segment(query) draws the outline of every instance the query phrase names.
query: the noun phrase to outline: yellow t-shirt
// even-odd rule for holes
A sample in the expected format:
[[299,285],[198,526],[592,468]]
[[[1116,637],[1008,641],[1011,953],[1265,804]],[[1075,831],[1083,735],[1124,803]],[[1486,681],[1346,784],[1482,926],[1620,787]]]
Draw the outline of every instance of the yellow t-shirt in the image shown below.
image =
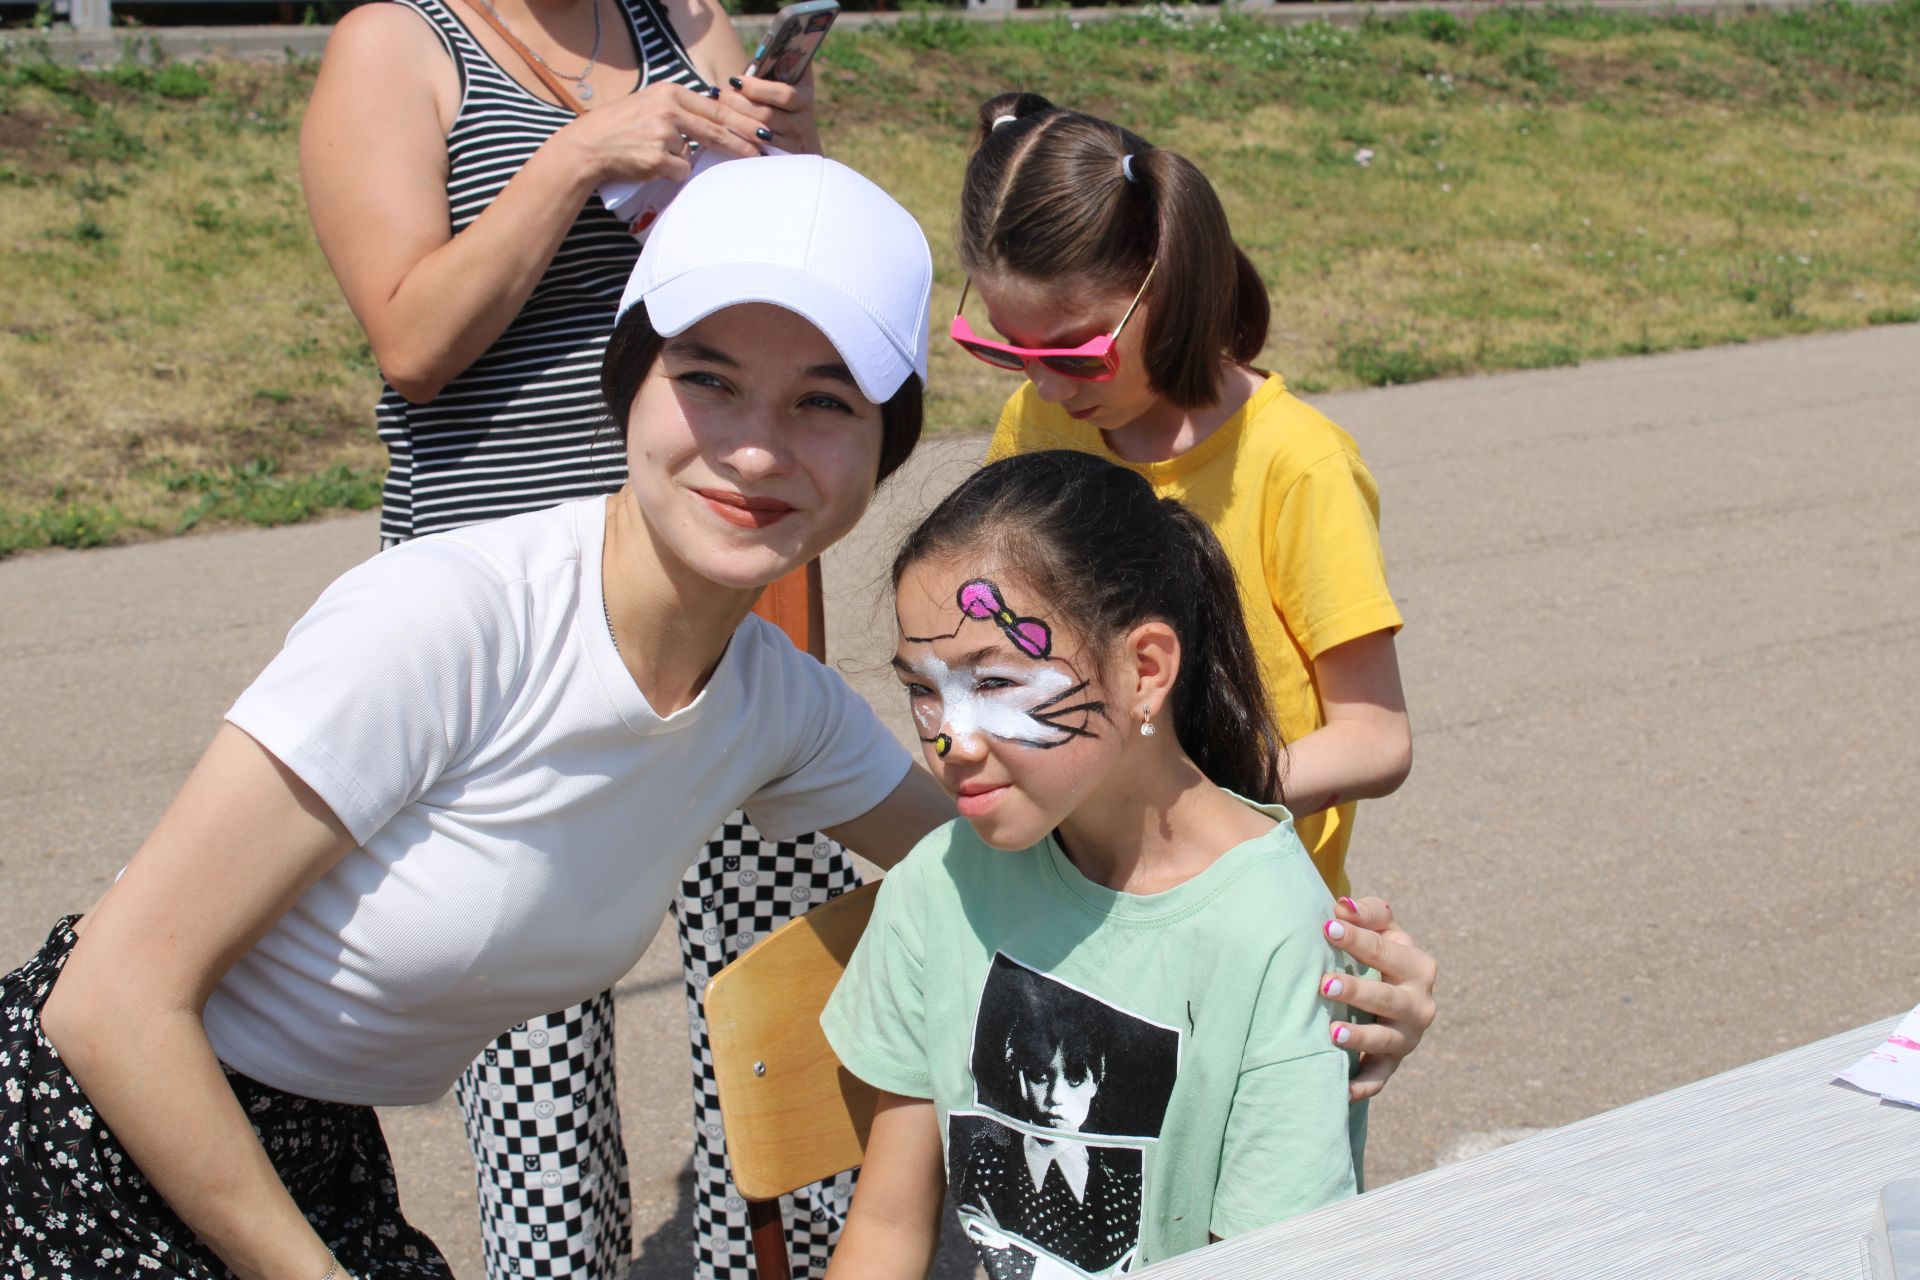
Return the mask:
[[[1242,603],[1276,720],[1285,741],[1296,741],[1325,723],[1312,663],[1329,648],[1379,631],[1399,629],[1403,621],[1387,586],[1378,528],[1378,489],[1351,437],[1324,416],[1288,392],[1281,377],[1269,374],[1244,407],[1191,451],[1162,462],[1134,464],[1112,454],[1099,432],[1040,399],[1029,382],[1006,403],[989,450],[989,461],[1048,448],[1072,449],[1105,457],[1146,477],[1158,494],[1179,499],[1204,520],[1222,542],[1240,587]],[[1297,820],[1297,831],[1333,894],[1350,893],[1344,864],[1355,808],[1352,802]]]

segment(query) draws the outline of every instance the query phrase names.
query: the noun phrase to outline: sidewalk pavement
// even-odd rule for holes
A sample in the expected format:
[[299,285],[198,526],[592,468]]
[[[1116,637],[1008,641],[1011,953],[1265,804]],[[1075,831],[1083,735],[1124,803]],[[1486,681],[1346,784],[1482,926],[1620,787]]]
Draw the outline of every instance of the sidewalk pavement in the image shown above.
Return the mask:
[[[1920,953],[1909,941],[1920,893],[1909,798],[1920,784],[1911,668],[1920,625],[1920,330],[1911,326],[1316,398],[1359,441],[1381,484],[1390,574],[1408,622],[1399,645],[1417,737],[1416,769],[1398,796],[1364,805],[1350,865],[1357,891],[1385,895],[1442,965],[1442,1023],[1373,1113],[1369,1174],[1385,1182],[1515,1134],[1568,1121],[1910,1007],[1920,999]],[[376,546],[374,520],[361,515],[286,529],[220,533],[107,551],[38,554],[0,563],[0,955],[23,958],[59,913],[85,907],[149,829],[228,705],[324,583]],[[688,1069],[677,952],[666,932],[619,988],[621,1090],[634,1182],[638,1278],[688,1273]],[[887,558],[898,533],[979,459],[980,439],[930,441],[827,565],[831,653],[906,740],[908,729],[888,672]],[[410,1215],[442,1244],[463,1277],[480,1275],[468,1162],[452,1100],[386,1113]]]

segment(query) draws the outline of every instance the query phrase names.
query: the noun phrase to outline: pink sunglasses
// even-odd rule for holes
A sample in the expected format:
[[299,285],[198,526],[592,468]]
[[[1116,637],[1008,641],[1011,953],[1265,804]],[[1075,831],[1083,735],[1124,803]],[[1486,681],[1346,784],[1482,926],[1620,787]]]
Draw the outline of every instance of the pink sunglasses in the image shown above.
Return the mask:
[[1028,361],[1036,361],[1064,376],[1087,381],[1106,381],[1116,376],[1119,366],[1117,338],[1136,310],[1154,274],[1157,263],[1152,264],[1136,295],[1111,333],[1099,336],[1076,348],[1029,348],[982,339],[975,335],[962,312],[972,280],[967,280],[950,327],[950,338],[982,362],[1013,371],[1023,370]]

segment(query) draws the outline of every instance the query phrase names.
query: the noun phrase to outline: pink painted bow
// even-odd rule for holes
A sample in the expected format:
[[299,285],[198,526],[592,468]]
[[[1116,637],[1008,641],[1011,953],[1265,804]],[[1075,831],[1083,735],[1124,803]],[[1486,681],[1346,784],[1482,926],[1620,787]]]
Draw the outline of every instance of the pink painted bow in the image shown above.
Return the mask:
[[957,593],[958,606],[967,617],[995,622],[1013,644],[1030,656],[1041,660],[1050,654],[1050,629],[1038,619],[1018,616],[1004,604],[995,585],[985,579],[975,579],[964,583]]

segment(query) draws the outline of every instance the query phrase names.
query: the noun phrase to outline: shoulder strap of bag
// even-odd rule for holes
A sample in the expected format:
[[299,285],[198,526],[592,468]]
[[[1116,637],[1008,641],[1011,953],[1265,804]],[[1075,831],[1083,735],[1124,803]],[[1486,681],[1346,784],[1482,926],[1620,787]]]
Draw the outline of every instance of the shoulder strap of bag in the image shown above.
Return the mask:
[[506,27],[503,21],[482,2],[470,7],[470,11],[477,13],[522,58],[525,64],[558,100],[561,105],[576,115],[584,114],[584,106],[556,75],[538,60],[528,46]]

